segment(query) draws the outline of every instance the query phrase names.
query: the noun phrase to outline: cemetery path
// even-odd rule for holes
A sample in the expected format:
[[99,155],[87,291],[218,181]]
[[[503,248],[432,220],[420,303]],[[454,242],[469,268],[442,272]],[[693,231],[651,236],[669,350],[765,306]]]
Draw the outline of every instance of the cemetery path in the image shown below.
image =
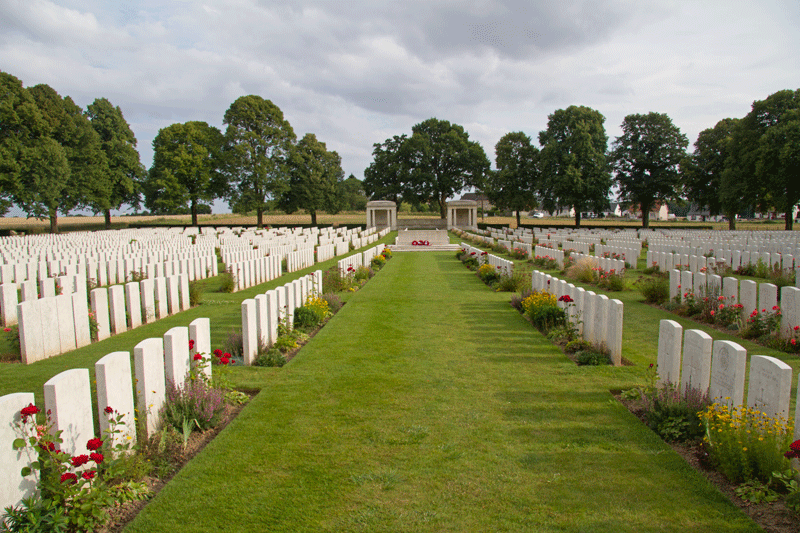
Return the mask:
[[161,491],[125,531],[515,531],[759,531],[756,526],[614,399],[608,390],[638,381],[634,368],[576,367],[508,305],[509,293],[493,293],[449,253],[398,253],[281,371],[255,374],[263,389],[241,414]]

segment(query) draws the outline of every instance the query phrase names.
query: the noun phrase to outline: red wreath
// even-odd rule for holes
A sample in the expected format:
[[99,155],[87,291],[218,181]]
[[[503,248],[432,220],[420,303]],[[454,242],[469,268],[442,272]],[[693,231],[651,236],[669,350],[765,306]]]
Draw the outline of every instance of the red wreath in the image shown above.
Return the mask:
[[412,245],[415,246],[429,246],[430,244],[430,242],[426,240],[422,240],[418,241],[414,240],[416,241],[412,241]]

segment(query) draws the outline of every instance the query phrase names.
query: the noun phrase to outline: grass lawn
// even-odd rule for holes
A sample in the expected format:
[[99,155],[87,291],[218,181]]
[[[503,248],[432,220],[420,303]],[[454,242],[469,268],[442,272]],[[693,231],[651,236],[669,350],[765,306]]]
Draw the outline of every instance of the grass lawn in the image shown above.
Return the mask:
[[[638,380],[642,368],[576,367],[508,305],[509,294],[491,292],[450,253],[399,253],[281,370],[240,369],[236,378],[262,390],[241,414],[163,489],[125,531],[372,531],[592,531],[758,531],[758,527],[611,397],[608,390]],[[637,362],[654,361],[656,351],[636,353],[627,345],[625,356]],[[632,322],[626,314],[626,340]]]

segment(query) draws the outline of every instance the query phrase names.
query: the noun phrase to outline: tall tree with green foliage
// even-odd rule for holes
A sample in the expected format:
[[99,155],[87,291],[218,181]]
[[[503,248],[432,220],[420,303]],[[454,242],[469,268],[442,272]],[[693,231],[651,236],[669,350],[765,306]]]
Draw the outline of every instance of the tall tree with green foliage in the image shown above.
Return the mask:
[[340,195],[343,201],[345,210],[354,211],[365,211],[367,200],[364,189],[364,185],[362,181],[357,179],[352,173],[347,178],[340,183]]
[[[55,234],[58,230],[58,212],[66,214],[77,207],[84,207],[96,195],[102,192],[107,169],[105,156],[100,147],[99,137],[80,107],[75,104],[69,96],[63,98],[48,85],[38,85],[28,89],[36,103],[46,127],[47,137],[56,143],[44,142],[44,135],[34,146],[34,150],[23,158],[27,165],[20,187],[14,195],[15,202],[27,212],[29,216],[50,218],[50,231]],[[63,170],[62,157],[66,161],[67,171]],[[50,168],[34,168],[38,166],[46,166]],[[56,144],[62,149],[57,149]]]
[[605,117],[599,111],[583,106],[571,106],[566,109],[560,109],[548,116],[548,129],[539,133],[539,142],[542,147],[540,155],[540,167],[542,175],[541,195],[547,208],[552,209],[557,206],[573,208],[575,213],[575,226],[580,227],[581,213],[585,211],[601,212],[609,206],[608,196],[612,183],[609,165],[606,156],[608,144],[608,139],[604,126]]
[[26,169],[23,164],[24,160],[30,159],[26,152],[34,149],[39,139],[47,134],[47,125],[33,97],[18,78],[5,72],[0,72],[0,214],[5,214],[13,202],[13,196],[22,186],[22,182]]
[[529,210],[537,206],[537,191],[540,175],[538,166],[539,158],[539,150],[531,144],[531,138],[522,132],[511,132],[503,136],[495,146],[495,163],[497,170],[487,175],[484,191],[490,201],[499,208],[516,211],[517,225],[521,224],[521,212]]
[[479,143],[469,140],[469,136],[462,126],[442,120],[431,118],[414,126],[412,136],[405,141],[402,153],[409,172],[408,193],[418,202],[434,201],[438,204],[441,218],[446,218],[446,203],[449,198],[471,187],[482,188],[486,177],[490,169],[490,163],[483,149]]
[[763,209],[774,208],[785,215],[785,230],[793,230],[793,208],[800,200],[800,89],[779,91],[760,101],[753,102],[751,111],[740,122],[731,143],[731,160],[726,171],[725,187],[736,187],[744,182],[743,190]]
[[145,205],[154,212],[168,212],[188,206],[192,217],[192,226],[198,226],[198,207],[222,196],[223,190],[222,175],[219,171],[222,164],[221,158],[224,139],[220,130],[203,122],[191,121],[184,123],[177,123],[161,129],[153,141],[153,164],[144,183]]
[[238,98],[226,111],[223,122],[227,127],[225,134],[225,147],[229,185],[228,197],[234,207],[240,211],[256,210],[258,227],[263,227],[263,214],[270,206],[270,201],[279,199],[288,189],[289,178],[287,165],[293,144],[296,138],[293,129],[285,119],[281,110],[275,104],[256,95],[249,95]]
[[363,187],[366,194],[371,200],[388,200],[393,201],[399,205],[408,184],[409,176],[408,162],[405,152],[408,146],[406,142],[409,138],[404,134],[373,145],[373,161],[364,172],[364,178]]
[[707,207],[711,215],[723,214],[728,218],[730,230],[735,230],[737,214],[746,201],[738,194],[732,194],[730,186],[723,195],[723,177],[731,151],[730,147],[739,119],[727,118],[719,121],[714,127],[701,131],[694,145],[694,152],[683,160],[680,165],[684,188],[687,199],[701,207]]
[[307,210],[311,216],[311,225],[317,225],[317,212],[338,213],[343,205],[343,199],[340,194],[344,175],[341,165],[341,159],[337,152],[327,150],[325,143],[319,141],[314,134],[308,132],[293,148],[288,162],[289,176],[289,188],[279,201],[279,206],[289,214],[301,208]]
[[613,144],[612,157],[615,180],[619,188],[619,197],[623,200],[638,204],[641,209],[644,228],[648,228],[650,212],[657,202],[677,198],[680,190],[680,179],[679,164],[686,156],[685,150],[689,142],[667,115],[652,112],[646,115],[634,114],[626,116],[622,124],[623,134],[615,139]]
[[140,157],[136,147],[137,141],[120,108],[114,106],[105,98],[99,98],[87,107],[87,114],[93,127],[100,137],[101,147],[106,156],[108,166],[107,181],[107,188],[90,202],[89,206],[96,212],[103,212],[105,219],[105,228],[111,228],[111,209],[119,209],[124,204],[138,206],[140,202],[140,185],[146,174],[146,170],[140,161]]

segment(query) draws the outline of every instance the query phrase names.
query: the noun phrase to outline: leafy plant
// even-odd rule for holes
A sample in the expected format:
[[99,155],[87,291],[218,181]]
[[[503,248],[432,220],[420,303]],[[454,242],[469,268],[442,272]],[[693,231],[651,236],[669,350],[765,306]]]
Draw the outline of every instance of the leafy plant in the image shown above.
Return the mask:
[[669,284],[668,280],[658,277],[650,278],[640,283],[640,291],[645,298],[645,302],[653,304],[662,304],[669,300]]
[[215,426],[218,422],[224,407],[224,395],[220,390],[210,386],[203,380],[192,380],[187,378],[180,387],[171,382],[167,382],[167,391],[165,401],[160,412],[161,421],[165,424],[169,424],[177,430],[185,433],[184,429],[187,423],[190,427],[203,431]]
[[189,283],[189,294],[190,306],[193,307],[200,305],[202,300],[205,287],[205,283],[198,280]]
[[220,280],[220,291],[226,293],[232,293],[236,290],[237,282],[235,275],[231,271],[221,273],[219,276]]

